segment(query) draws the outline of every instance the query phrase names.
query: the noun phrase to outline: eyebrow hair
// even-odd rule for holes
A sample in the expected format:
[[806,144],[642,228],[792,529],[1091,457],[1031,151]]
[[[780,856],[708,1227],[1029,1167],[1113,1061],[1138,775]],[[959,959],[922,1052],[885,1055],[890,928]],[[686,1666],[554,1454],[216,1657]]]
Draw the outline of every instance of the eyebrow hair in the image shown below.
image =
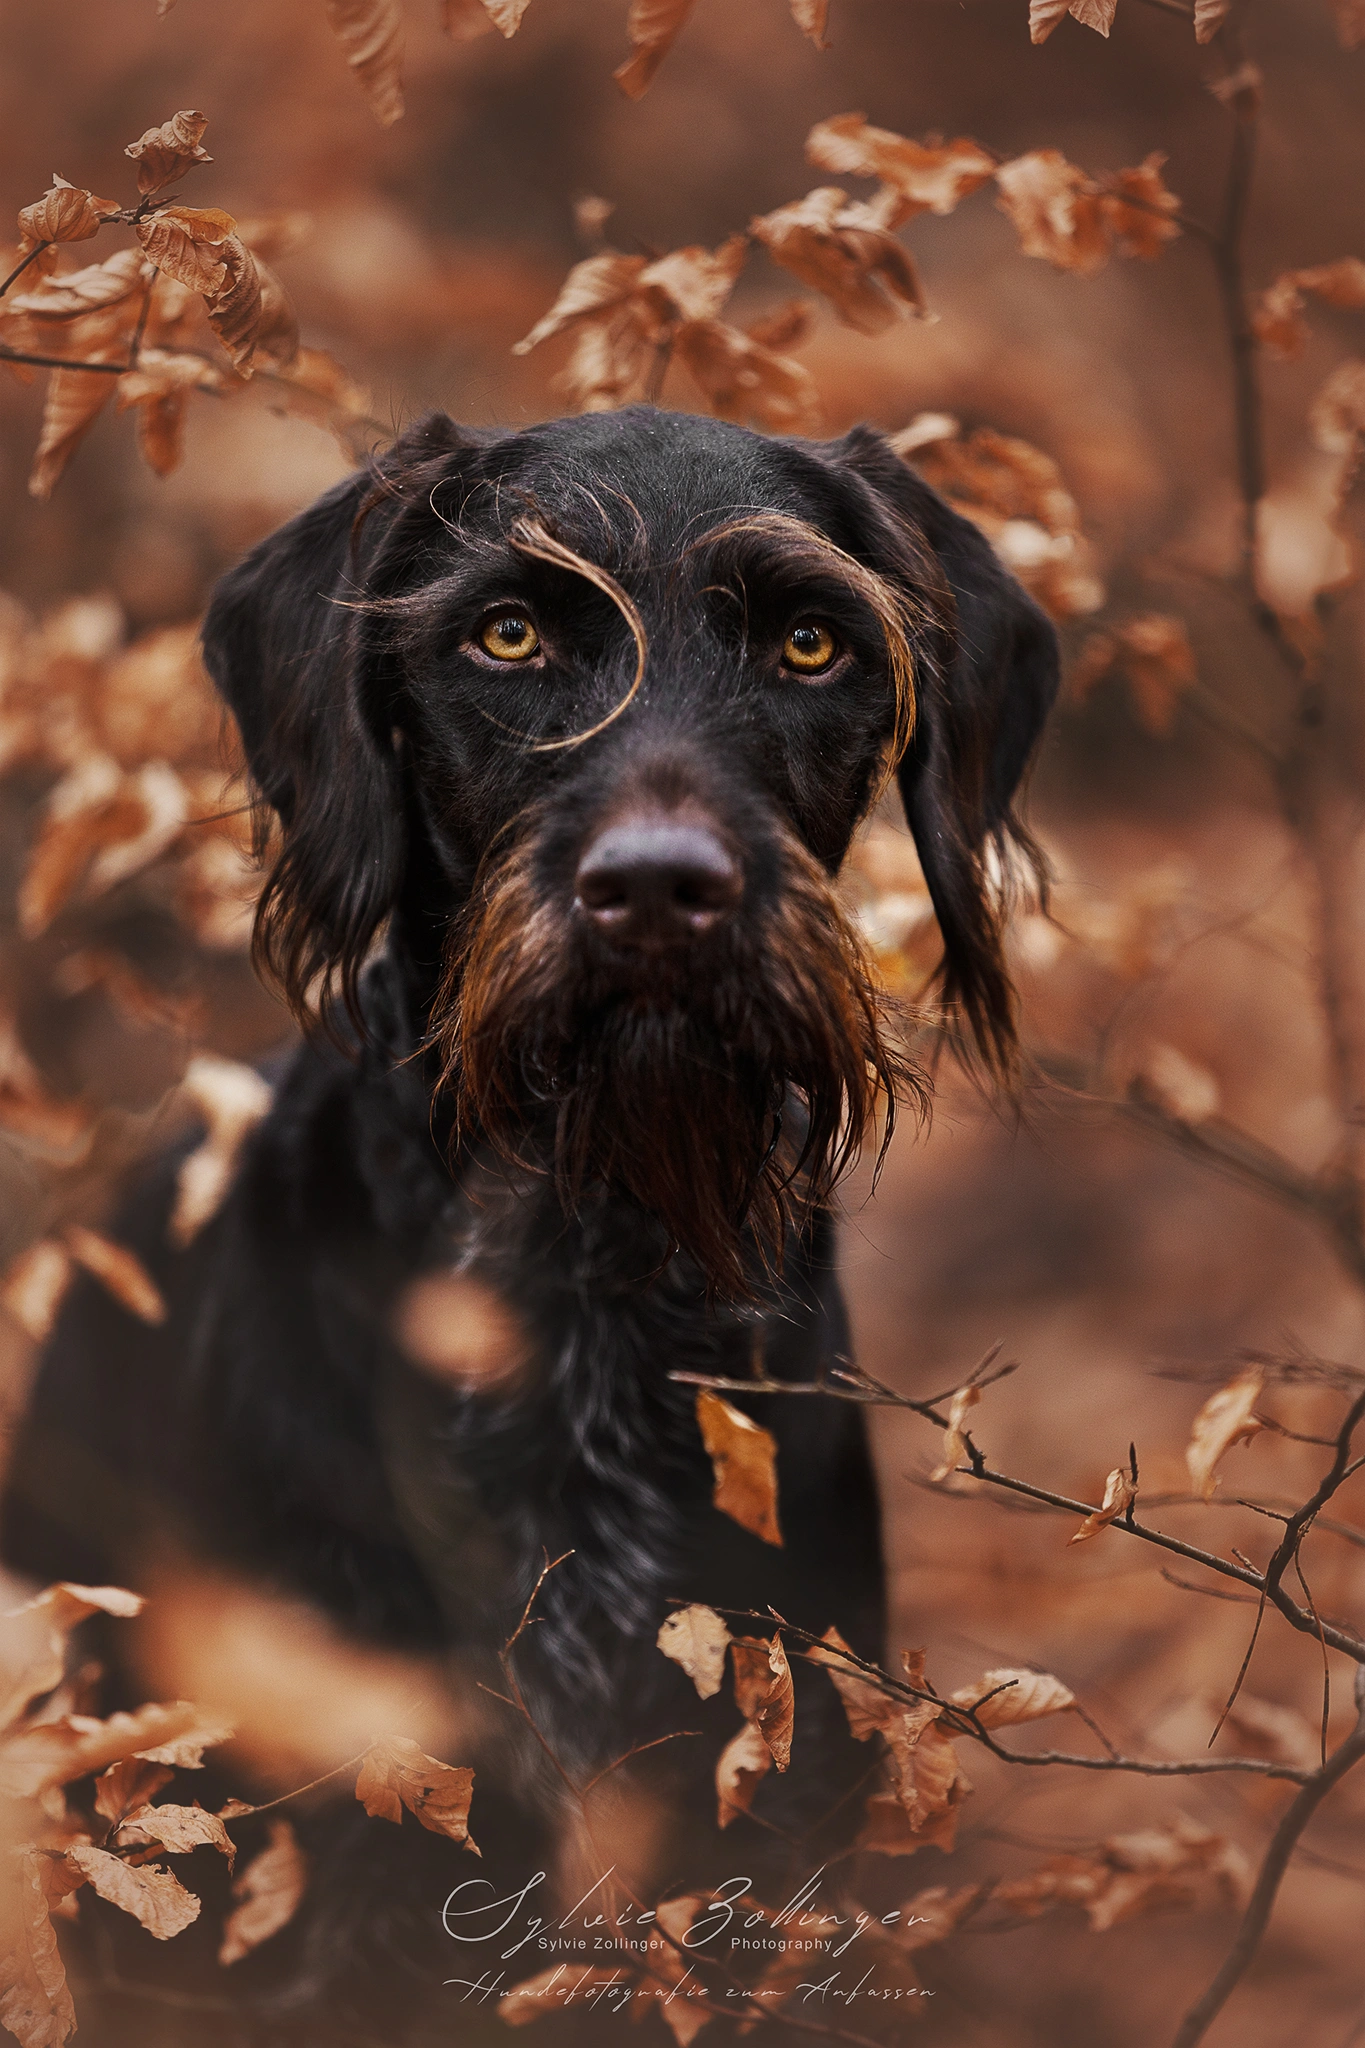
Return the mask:
[[636,667],[628,689],[613,708],[591,728],[562,739],[529,742],[532,753],[556,751],[578,746],[604,731],[624,713],[638,693],[644,678],[648,655],[648,639],[640,611],[619,582],[606,569],[559,540],[539,518],[525,513],[514,522],[509,535],[513,547],[520,553],[580,576],[608,597],[625,620],[636,646]]
[[840,547],[809,522],[789,513],[756,510],[722,522],[688,544],[687,554],[730,540],[752,538],[774,543],[782,565],[832,577],[865,603],[882,631],[895,694],[895,719],[887,761],[877,795],[882,793],[912,738],[916,716],[916,691],[910,631],[916,609],[915,601]]

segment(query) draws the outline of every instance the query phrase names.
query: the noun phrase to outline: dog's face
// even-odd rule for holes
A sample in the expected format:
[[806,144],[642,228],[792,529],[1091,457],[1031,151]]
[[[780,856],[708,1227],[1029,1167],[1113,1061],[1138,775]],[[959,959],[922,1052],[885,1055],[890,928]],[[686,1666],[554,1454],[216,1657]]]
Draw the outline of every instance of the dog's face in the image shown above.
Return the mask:
[[318,979],[354,1006],[358,968],[385,919],[414,979],[462,1121],[504,1151],[552,1169],[570,1208],[604,1185],[626,1192],[730,1295],[746,1287],[745,1228],[775,1243],[794,1170],[817,1197],[829,1188],[898,1078],[860,950],[829,886],[859,821],[894,765],[945,936],[945,980],[989,1060],[1008,1056],[1012,1014],[984,857],[1011,829],[1009,802],[1056,686],[1052,631],[979,538],[869,432],[826,446],[769,440],[713,421],[636,409],[491,436],[432,419],[260,549],[219,588],[205,632],[208,663],[239,719],[256,783],[281,820],[284,848],[262,906],[262,947],[297,1003]]

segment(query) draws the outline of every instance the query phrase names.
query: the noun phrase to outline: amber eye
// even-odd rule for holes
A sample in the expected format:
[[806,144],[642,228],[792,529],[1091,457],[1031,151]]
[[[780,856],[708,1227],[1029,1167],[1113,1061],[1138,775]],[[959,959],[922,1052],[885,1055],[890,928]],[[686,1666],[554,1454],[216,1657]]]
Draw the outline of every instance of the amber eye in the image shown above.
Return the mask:
[[783,647],[783,660],[789,668],[808,675],[822,672],[832,664],[838,651],[834,637],[828,627],[818,621],[806,620],[796,625],[789,634]]
[[497,660],[508,662],[525,662],[540,649],[540,637],[529,619],[519,612],[507,611],[496,615],[485,622],[478,634],[479,643],[485,652]]

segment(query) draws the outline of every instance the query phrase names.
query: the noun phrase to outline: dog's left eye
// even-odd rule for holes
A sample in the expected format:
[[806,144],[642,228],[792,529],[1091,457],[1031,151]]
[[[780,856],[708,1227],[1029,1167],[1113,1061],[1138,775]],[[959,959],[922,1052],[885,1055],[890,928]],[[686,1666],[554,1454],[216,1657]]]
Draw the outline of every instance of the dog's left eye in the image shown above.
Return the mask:
[[497,660],[508,662],[524,662],[539,650],[540,638],[533,624],[525,615],[513,610],[497,614],[484,622],[478,633],[479,644],[485,652]]
[[831,630],[819,620],[804,620],[793,627],[784,644],[783,659],[787,667],[807,675],[819,673],[831,666],[838,652],[837,643]]

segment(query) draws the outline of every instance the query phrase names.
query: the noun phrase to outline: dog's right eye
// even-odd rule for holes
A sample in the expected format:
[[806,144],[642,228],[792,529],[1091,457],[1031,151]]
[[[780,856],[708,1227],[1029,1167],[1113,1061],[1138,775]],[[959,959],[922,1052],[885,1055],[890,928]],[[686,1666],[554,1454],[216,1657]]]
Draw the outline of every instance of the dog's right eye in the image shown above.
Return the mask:
[[513,610],[497,614],[485,621],[479,630],[478,641],[483,650],[495,659],[507,662],[522,662],[531,658],[540,648],[540,638],[533,624],[524,614]]

